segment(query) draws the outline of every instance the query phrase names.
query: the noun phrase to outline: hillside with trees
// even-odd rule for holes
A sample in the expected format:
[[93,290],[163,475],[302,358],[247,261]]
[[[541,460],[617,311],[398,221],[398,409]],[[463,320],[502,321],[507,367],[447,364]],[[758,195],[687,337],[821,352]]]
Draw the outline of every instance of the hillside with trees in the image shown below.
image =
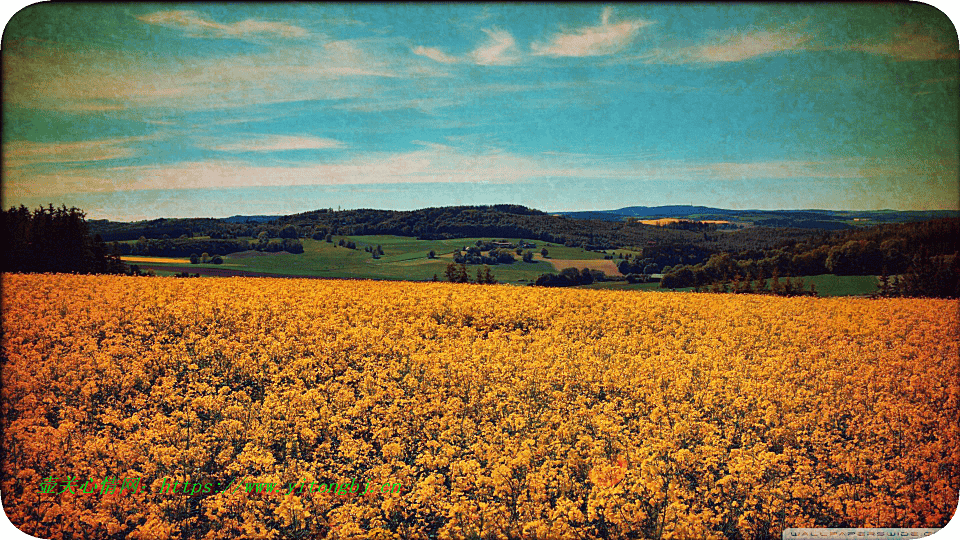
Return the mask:
[[711,252],[767,248],[785,240],[798,240],[818,234],[815,230],[758,227],[726,232],[713,225],[702,226],[695,230],[647,225],[636,222],[573,219],[515,205],[494,205],[429,208],[409,211],[374,210],[368,209],[337,211],[326,209],[279,217],[271,221],[247,221],[205,218],[179,219],[163,219],[126,223],[101,220],[91,222],[91,228],[107,242],[138,240],[178,240],[165,245],[149,244],[146,249],[152,254],[205,250],[211,253],[228,253],[243,246],[229,242],[186,248],[188,239],[203,236],[213,240],[233,240],[244,237],[258,237],[264,233],[271,239],[282,238],[282,231],[295,231],[295,237],[321,240],[329,236],[395,235],[429,240],[479,236],[525,238],[596,251],[630,247],[658,246],[665,250],[680,253],[684,246],[693,245],[699,249],[700,257],[696,260],[680,258],[673,263],[698,262]]
[[[958,243],[960,236],[960,219],[938,219],[918,223],[888,224],[870,228],[830,233],[799,241],[786,241],[770,249],[714,253],[703,263],[676,265],[666,270],[661,281],[663,288],[706,287],[716,284],[756,282],[766,279],[818,274],[901,276],[891,280],[888,288],[883,291],[884,295],[960,297]],[[621,264],[621,273],[639,271],[646,259],[642,259],[635,264]]]

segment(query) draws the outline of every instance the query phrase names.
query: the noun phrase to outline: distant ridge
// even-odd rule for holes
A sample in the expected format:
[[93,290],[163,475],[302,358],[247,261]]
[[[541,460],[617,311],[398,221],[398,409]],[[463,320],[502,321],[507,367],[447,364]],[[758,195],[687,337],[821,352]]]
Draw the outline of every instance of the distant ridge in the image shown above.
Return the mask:
[[[323,209],[283,216],[265,215],[237,215],[226,218],[162,218],[135,222],[87,221],[92,234],[99,234],[105,242],[138,240],[206,236],[216,240],[228,240],[247,236],[254,237],[265,231],[277,238],[284,226],[292,225],[301,237],[323,237],[328,234],[341,236],[382,234],[432,239],[484,236],[504,238],[526,238],[564,244],[569,243],[603,249],[613,246],[644,245],[648,242],[694,243],[707,237],[720,242],[737,237],[734,244],[745,245],[745,238],[757,246],[785,238],[815,234],[819,231],[855,229],[884,224],[916,222],[942,218],[958,218],[958,212],[938,210],[922,211],[734,210],[688,205],[650,207],[636,206],[613,210],[548,213],[518,205],[438,207],[404,211],[364,209],[336,211]],[[630,224],[629,220],[662,218],[727,222],[711,224]]]
[[225,218],[221,218],[222,221],[230,223],[264,223],[274,221],[283,216],[275,215],[237,215]]
[[768,227],[789,227],[833,230],[851,228],[860,225],[920,221],[941,218],[958,217],[958,211],[942,210],[908,211],[890,210],[867,211],[806,209],[802,210],[735,210],[689,205],[648,206],[634,206],[613,210],[602,210],[559,212],[554,214],[577,219],[594,219],[608,221],[621,221],[631,218],[651,219],[666,218],[701,220],[724,220],[737,223]]
[[701,214],[706,213],[719,214],[721,213],[726,214],[734,213],[737,211],[702,206],[682,205],[666,205],[653,207],[641,206],[634,206],[608,211],[628,216],[639,217],[676,217],[693,214]]

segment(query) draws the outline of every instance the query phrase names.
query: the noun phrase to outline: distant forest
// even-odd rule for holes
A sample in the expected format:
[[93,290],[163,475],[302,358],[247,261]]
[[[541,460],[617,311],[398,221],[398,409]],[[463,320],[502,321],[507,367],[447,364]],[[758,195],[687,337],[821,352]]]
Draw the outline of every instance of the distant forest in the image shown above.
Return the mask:
[[[960,258],[957,253],[960,236],[960,220],[952,218],[913,223],[881,225],[869,228],[830,233],[800,241],[788,240],[771,249],[713,253],[706,261],[694,264],[676,265],[665,269],[660,285],[665,288],[700,287],[730,283],[738,284],[739,292],[747,292],[750,287],[765,287],[763,281],[769,278],[778,280],[782,277],[825,274],[848,275],[880,275],[882,280],[896,274],[880,292],[884,296],[913,296],[960,297]],[[640,272],[640,264],[620,263],[621,273]]]

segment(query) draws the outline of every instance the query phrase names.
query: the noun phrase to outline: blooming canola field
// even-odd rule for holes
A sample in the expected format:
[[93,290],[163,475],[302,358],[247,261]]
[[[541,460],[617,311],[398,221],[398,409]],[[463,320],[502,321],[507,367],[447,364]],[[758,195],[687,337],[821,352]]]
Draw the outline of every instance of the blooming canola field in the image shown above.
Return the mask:
[[[821,298],[573,290],[449,284],[248,278],[197,279],[64,275],[4,275],[2,282],[2,494],[5,513],[21,530],[42,538],[699,538],[779,538],[784,527],[941,527],[950,520],[960,493],[960,363],[956,300]],[[266,496],[240,489],[162,494],[164,478],[204,484],[375,481],[401,485],[398,490],[336,497],[302,490]],[[47,478],[103,479],[142,478],[141,489],[112,497],[41,491]]]

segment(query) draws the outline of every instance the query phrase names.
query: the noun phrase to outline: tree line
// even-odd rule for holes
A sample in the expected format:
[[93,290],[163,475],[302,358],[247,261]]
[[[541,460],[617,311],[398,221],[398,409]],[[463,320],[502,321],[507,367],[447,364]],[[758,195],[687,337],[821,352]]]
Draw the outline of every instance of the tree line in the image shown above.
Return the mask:
[[4,272],[96,273],[129,273],[130,271],[120,259],[120,253],[108,247],[98,235],[91,236],[84,213],[79,209],[62,205],[58,208],[51,205],[31,210],[22,205],[17,208],[11,208],[0,213],[0,239],[3,255],[0,269]]
[[[462,263],[451,263],[447,265],[444,275],[448,282],[455,283],[471,283],[470,277],[465,265]],[[494,275],[488,266],[481,268],[477,268],[476,277],[473,283],[480,284],[496,284],[497,282]],[[437,281],[437,277],[435,274],[433,281]]]
[[[604,272],[595,269],[583,268],[579,270],[573,267],[563,268],[558,274],[551,273],[541,274],[534,283],[535,286],[554,287],[562,287],[580,285],[587,285],[597,282],[609,281],[609,279]],[[624,278],[618,278],[620,281]]]

